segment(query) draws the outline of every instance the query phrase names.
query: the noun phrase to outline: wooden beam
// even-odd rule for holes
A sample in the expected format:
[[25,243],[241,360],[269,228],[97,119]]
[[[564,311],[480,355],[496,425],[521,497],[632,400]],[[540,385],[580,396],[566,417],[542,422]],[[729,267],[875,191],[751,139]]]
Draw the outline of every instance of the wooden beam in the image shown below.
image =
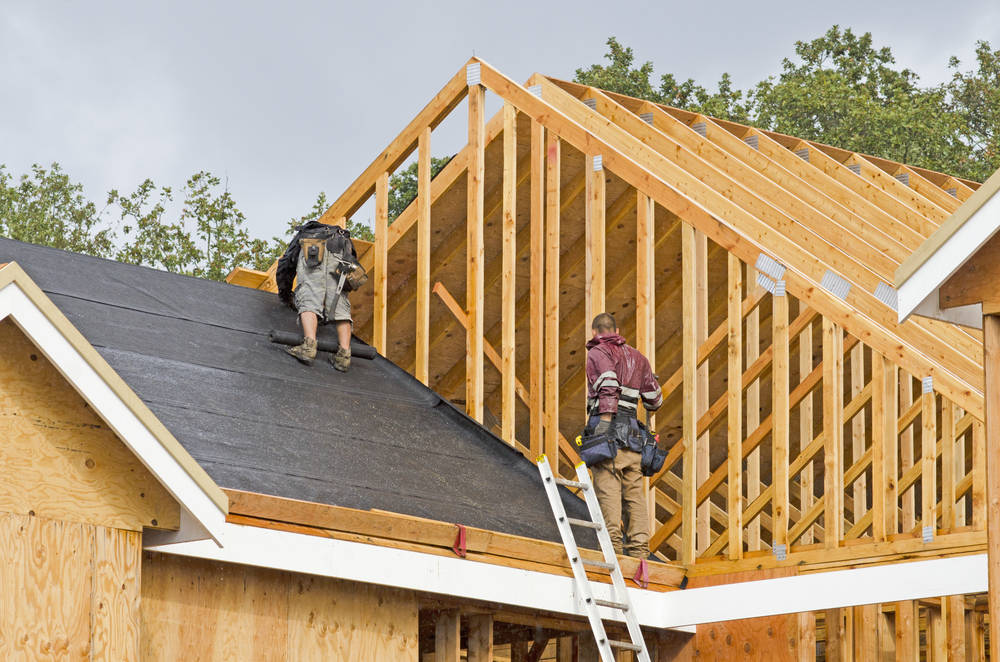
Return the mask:
[[545,221],[545,130],[539,122],[532,119],[530,141],[530,218],[529,341],[530,347],[529,370],[529,390],[531,401],[529,407],[529,437],[532,459],[543,453],[543,389],[545,369],[544,360],[544,291]]
[[[901,526],[903,531],[912,531],[916,526],[915,490],[899,490],[901,505]],[[914,433],[912,427],[907,426],[900,435],[900,471],[904,472],[914,466],[915,457],[914,444]],[[913,383],[913,376],[901,369],[899,392],[900,410],[909,411],[914,404]]]
[[376,180],[375,229],[374,227],[375,240],[373,249],[375,252],[373,278],[374,295],[373,306],[373,327],[372,344],[378,353],[384,356],[387,348],[386,329],[387,285],[387,275],[388,265],[387,260],[388,244],[387,239],[388,217],[388,188],[389,172],[382,172]]
[[469,322],[466,347],[466,413],[478,422],[483,422],[483,381],[484,375],[483,352],[484,318],[484,247],[483,240],[485,144],[484,99],[485,88],[480,85],[469,86],[468,99],[468,143],[471,147],[467,178],[467,196],[466,237],[467,245],[466,306]]
[[[760,308],[756,305],[746,318],[746,363],[751,366],[755,365],[760,355]],[[760,470],[760,448],[755,448],[746,459],[746,501],[751,504],[760,494],[761,479]],[[760,380],[755,377],[746,389],[746,429],[749,433],[760,427]],[[747,551],[761,551],[761,518],[754,518],[747,523]],[[748,263],[746,268],[748,288],[753,290],[756,294],[761,295],[765,292],[756,281],[756,270]]]
[[[798,337],[799,377],[800,383],[813,371],[813,333],[814,327],[812,323],[806,325]],[[814,418],[813,395],[810,391],[802,400],[799,405],[799,440],[800,452],[808,440],[814,439]],[[800,512],[806,513],[815,501],[814,478],[814,466],[811,460],[804,467],[799,474]],[[811,526],[804,531],[801,540],[801,544],[812,544],[814,540],[813,530]],[[807,304],[799,299],[798,309],[799,315],[807,308]]]
[[655,301],[654,297],[655,275],[654,234],[654,202],[641,192],[637,192],[636,261],[636,347],[649,361],[655,367]]
[[897,662],[912,662],[919,659],[920,646],[919,641],[919,624],[916,601],[900,601],[895,604],[895,627],[896,653],[895,658]]
[[501,307],[502,327],[501,355],[502,359],[501,382],[501,437],[510,444],[514,437],[515,415],[515,341],[516,301],[516,227],[517,139],[516,134],[517,112],[513,105],[508,103],[503,106],[504,126],[503,151],[503,164],[502,283]]
[[589,156],[585,167],[590,168],[587,174],[586,199],[586,222],[585,269],[586,287],[585,300],[587,304],[585,315],[585,340],[590,338],[590,323],[597,314],[605,311],[606,281],[605,247],[606,227],[605,223],[606,203],[606,182],[603,167],[598,167],[597,157]]
[[772,441],[772,484],[774,488],[774,497],[772,501],[772,546],[787,545],[787,535],[789,523],[789,425],[789,357],[788,298],[784,291],[784,282],[780,281],[772,297],[772,338],[773,348],[772,375],[772,416],[773,420]]
[[988,463],[987,456],[986,427],[981,421],[974,421],[972,428],[972,450],[973,458],[972,503],[973,529],[982,530],[987,527],[987,467]]
[[936,531],[936,516],[935,507],[937,502],[936,461],[936,397],[933,389],[924,384],[922,390],[921,407],[921,527],[926,531],[929,526],[932,536]]
[[695,256],[696,244],[695,228],[686,223],[681,224],[682,243],[682,315],[683,337],[683,409],[682,438],[684,445],[681,501],[682,505],[682,548],[680,552],[680,561],[685,564],[692,564],[696,557],[696,544],[697,460],[696,451],[697,427],[697,360],[696,321],[697,273]]
[[418,192],[416,201],[418,217],[417,226],[416,314],[415,343],[415,369],[414,376],[425,385],[429,384],[430,291],[431,215],[431,154],[430,150],[431,128],[427,127],[419,134],[418,145]]
[[435,662],[460,662],[461,658],[460,635],[460,617],[458,611],[451,610],[439,612],[435,626]]
[[955,526],[955,503],[956,499],[955,490],[955,406],[950,402],[942,398],[941,407],[941,435],[942,453],[940,482],[941,486],[940,508],[941,528],[948,530]]
[[550,133],[546,139],[545,234],[545,398],[544,406],[545,414],[545,453],[552,465],[553,473],[558,474],[559,399],[559,353],[560,349],[559,316],[560,281],[559,277],[560,249],[560,188],[561,148],[559,136]]
[[[858,343],[850,353],[850,381],[851,385],[850,394],[852,398],[858,395],[863,389],[865,385],[865,347]],[[852,458],[857,459],[865,452],[866,440],[866,416],[864,410],[860,410],[851,421],[852,437]],[[856,524],[864,515],[867,510],[867,489],[866,474],[861,474],[853,484],[853,498],[852,521]]]
[[[695,345],[700,348],[708,336],[708,240],[705,233],[695,230],[695,252],[694,250],[696,286],[695,311]],[[697,394],[695,411],[699,421],[704,416],[709,406],[709,360],[707,356],[703,360],[700,356],[696,375],[697,381],[696,386]],[[710,435],[707,429],[697,439],[697,480],[700,485],[709,478],[711,461],[710,444]],[[697,511],[697,553],[702,555],[711,543],[711,512],[709,504],[705,503]]]
[[899,469],[898,464],[898,369],[890,360],[876,353],[872,353],[882,365],[882,389],[881,402],[882,416],[881,420],[873,416],[874,420],[882,429],[881,437],[883,445],[883,474],[882,485],[884,489],[883,496],[877,499],[883,503],[886,535],[896,535],[899,531],[898,484]]
[[824,436],[824,511],[825,549],[836,549],[843,536],[843,430],[843,333],[840,326],[824,316],[823,321],[823,414]]
[[947,644],[947,662],[965,662],[969,657],[969,653],[966,649],[966,635],[965,631],[966,621],[965,598],[961,595],[952,595],[941,599],[945,612]]
[[885,510],[895,510],[895,501],[887,505],[883,498],[888,495],[886,465],[885,459],[887,443],[886,435],[887,419],[895,427],[895,415],[890,418],[887,414],[886,391],[887,372],[892,367],[887,365],[882,356],[873,351],[871,355],[872,431],[871,452],[872,462],[872,536],[876,541],[886,540],[886,521]]
[[742,488],[742,442],[743,438],[742,421],[742,354],[743,350],[742,335],[742,264],[736,256],[728,254],[728,321],[727,384],[728,496],[727,500],[729,537],[728,544],[729,559],[739,559],[743,557]]
[[467,662],[493,662],[494,656],[493,625],[493,616],[489,614],[473,614],[468,617],[468,655]]
[[989,640],[994,651],[1000,646],[1000,316],[986,315],[983,319],[986,385],[985,389],[986,429],[986,479],[988,550]]

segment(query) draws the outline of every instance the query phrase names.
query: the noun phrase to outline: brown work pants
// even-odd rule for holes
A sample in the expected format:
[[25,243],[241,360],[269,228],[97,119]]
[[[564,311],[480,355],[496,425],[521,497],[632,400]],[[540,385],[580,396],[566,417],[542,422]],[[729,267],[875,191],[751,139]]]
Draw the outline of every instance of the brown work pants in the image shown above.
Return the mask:
[[[630,556],[646,559],[649,555],[648,543],[649,539],[647,505],[640,465],[641,457],[640,453],[625,449],[619,449],[616,457],[592,467],[593,481],[595,491],[613,546],[618,554],[626,553]],[[623,517],[623,503],[626,517],[628,543],[623,547],[622,521]]]

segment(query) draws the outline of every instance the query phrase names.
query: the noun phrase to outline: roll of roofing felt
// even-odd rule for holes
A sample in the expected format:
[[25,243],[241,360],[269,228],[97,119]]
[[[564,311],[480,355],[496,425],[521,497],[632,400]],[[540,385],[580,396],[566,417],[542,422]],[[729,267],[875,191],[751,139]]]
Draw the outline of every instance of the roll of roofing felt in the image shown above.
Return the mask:
[[[270,342],[289,346],[298,345],[303,341],[303,337],[300,333],[277,330],[272,330],[268,333]],[[374,348],[368,345],[352,339],[351,344],[351,354],[353,358],[373,359],[378,355]],[[321,351],[335,352],[339,345],[337,340],[333,338],[317,337],[317,349]]]

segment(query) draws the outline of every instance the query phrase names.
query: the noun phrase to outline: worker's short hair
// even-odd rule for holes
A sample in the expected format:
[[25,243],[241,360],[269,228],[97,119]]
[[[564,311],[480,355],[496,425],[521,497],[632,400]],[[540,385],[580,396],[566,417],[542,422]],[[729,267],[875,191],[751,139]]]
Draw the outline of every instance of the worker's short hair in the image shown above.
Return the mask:
[[617,327],[616,322],[612,314],[606,312],[602,312],[595,317],[592,323],[592,329],[599,332],[614,332]]

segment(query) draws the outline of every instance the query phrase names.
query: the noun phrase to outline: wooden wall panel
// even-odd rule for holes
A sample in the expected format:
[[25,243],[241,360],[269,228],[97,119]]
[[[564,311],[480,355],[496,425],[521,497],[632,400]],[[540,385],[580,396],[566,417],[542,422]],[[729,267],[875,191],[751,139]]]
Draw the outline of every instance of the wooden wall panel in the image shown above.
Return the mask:
[[190,659],[206,661],[291,659],[298,660],[418,660],[418,607],[414,594],[376,586],[146,552],[142,566],[142,657],[143,661]]
[[140,597],[141,533],[133,531],[96,527],[94,534],[93,583],[91,602],[93,629],[93,652],[91,660],[113,662],[123,660],[138,660],[140,623],[139,614]]
[[0,322],[0,437],[0,511],[141,531],[143,526],[176,529],[179,524],[179,507],[169,494],[35,346],[9,318]]

